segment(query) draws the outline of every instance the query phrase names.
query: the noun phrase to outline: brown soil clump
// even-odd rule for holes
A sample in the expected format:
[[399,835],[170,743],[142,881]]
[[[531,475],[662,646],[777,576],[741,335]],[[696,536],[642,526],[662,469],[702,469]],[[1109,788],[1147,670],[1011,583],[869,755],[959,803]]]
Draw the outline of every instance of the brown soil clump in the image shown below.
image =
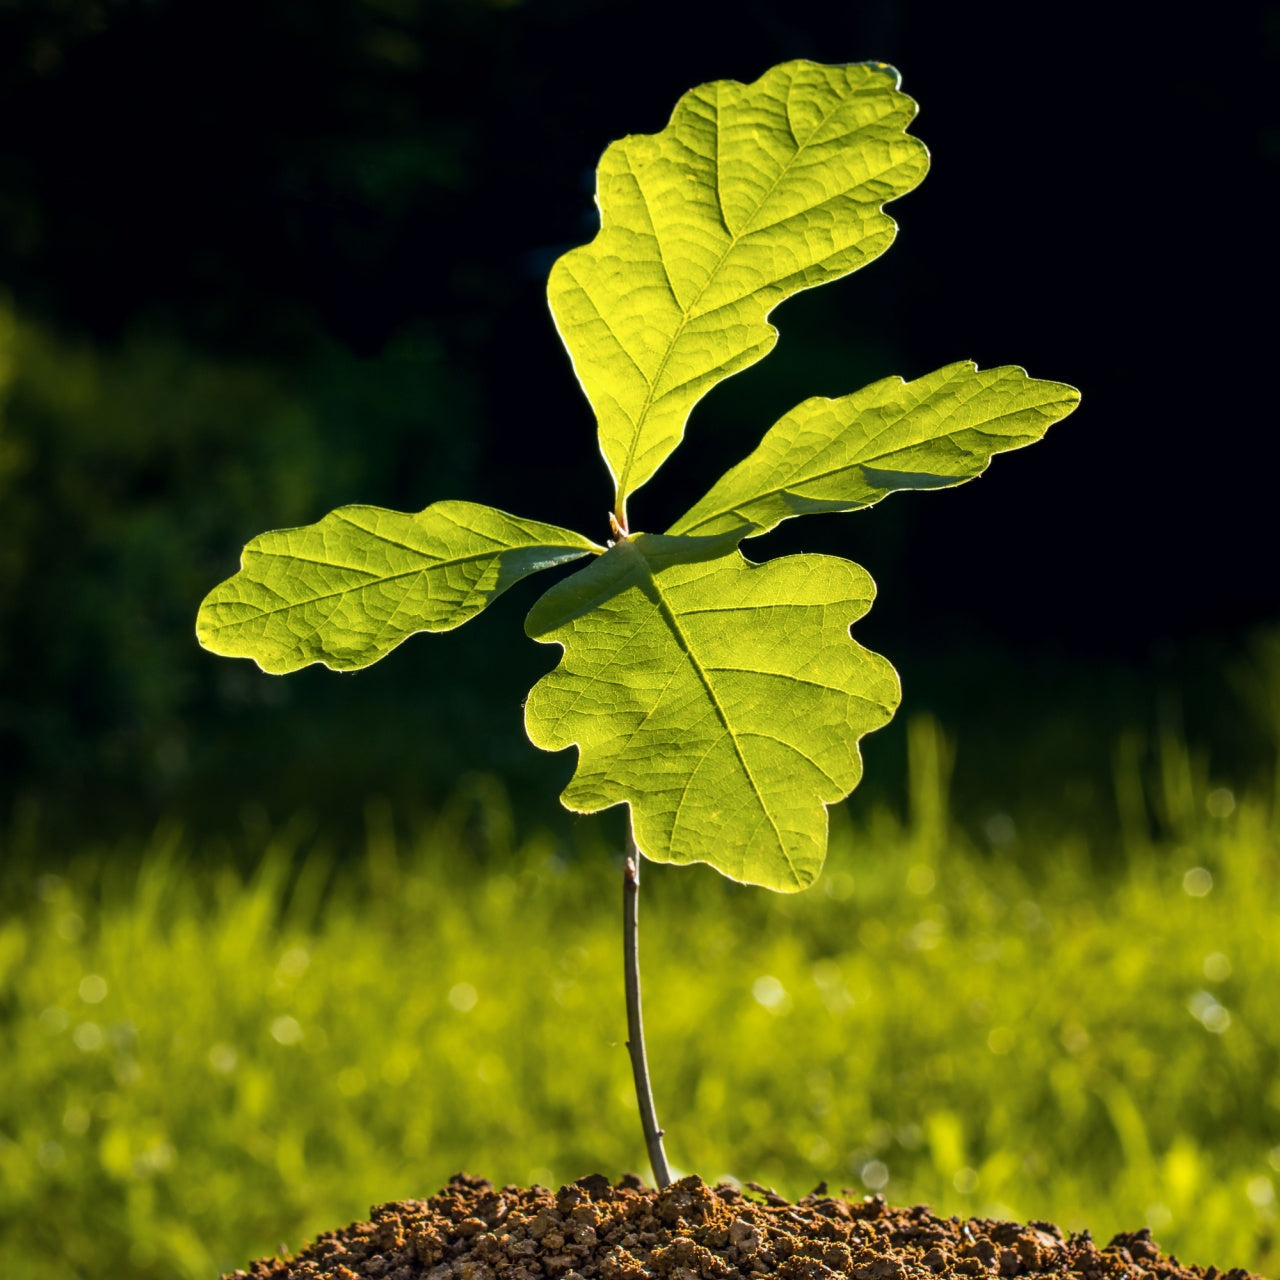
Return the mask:
[[645,1280],[754,1280],[775,1275],[786,1280],[938,1280],[943,1277],[1074,1277],[1080,1280],[1262,1280],[1245,1271],[1188,1266],[1162,1254],[1146,1230],[1118,1235],[1103,1249],[1085,1232],[1066,1237],[1050,1222],[1020,1224],[987,1219],[938,1218],[925,1206],[894,1210],[878,1195],[851,1202],[827,1195],[825,1184],[794,1204],[752,1184],[749,1194],[725,1184],[713,1188],[690,1176],[657,1193],[630,1176],[615,1185],[597,1174],[553,1192],[541,1187],[495,1189],[489,1182],[459,1174],[431,1200],[394,1202],[373,1208],[371,1221],[324,1234],[294,1257],[261,1260],[223,1280]]

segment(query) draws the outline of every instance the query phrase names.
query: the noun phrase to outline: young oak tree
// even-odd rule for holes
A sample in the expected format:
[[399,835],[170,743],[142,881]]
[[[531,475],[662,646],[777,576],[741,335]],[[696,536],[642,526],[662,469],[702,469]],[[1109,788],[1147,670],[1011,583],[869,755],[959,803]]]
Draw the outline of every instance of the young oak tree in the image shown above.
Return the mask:
[[627,504],[681,442],[691,409],[715,384],[766,356],[778,338],[768,313],[791,294],[847,275],[887,249],[897,229],[883,206],[914,188],[929,167],[926,147],[905,131],[916,111],[892,67],[877,63],[830,66],[792,60],[747,84],[720,80],[686,92],[661,133],[629,136],[608,146],[598,168],[599,234],[554,263],[547,290],[555,322],[598,422],[599,443],[614,484],[610,539],[602,545],[576,532],[466,501],[441,500],[412,515],[364,505],[342,507],[310,526],[264,533],[245,546],[240,571],[205,598],[196,624],[199,642],[218,654],[253,658],[264,671],[283,674],[316,662],[348,671],[377,661],[413,633],[459,627],[524,576],[589,556],[591,562],[544,593],[525,619],[528,636],[563,647],[559,665],[535,684],[524,709],[528,737],[546,751],[578,746],[578,765],[561,801],[579,813],[628,804],[631,824],[623,906],[630,1049],[648,1150],[659,1186],[670,1181],[645,1069],[635,932],[639,853],[656,862],[706,862],[733,879],[789,893],[813,883],[826,856],[827,806],[846,798],[861,778],[860,737],[889,721],[901,696],[893,666],[851,639],[850,626],[868,611],[876,588],[866,570],[844,559],[806,553],[753,564],[739,546],[795,515],[863,509],[897,490],[951,487],[982,473],[994,453],[1029,445],[1078,404],[1078,391],[1007,366],[982,371],[966,360],[909,382],[891,376],[843,397],[806,399],[769,428],[758,446],[664,533],[633,532]]

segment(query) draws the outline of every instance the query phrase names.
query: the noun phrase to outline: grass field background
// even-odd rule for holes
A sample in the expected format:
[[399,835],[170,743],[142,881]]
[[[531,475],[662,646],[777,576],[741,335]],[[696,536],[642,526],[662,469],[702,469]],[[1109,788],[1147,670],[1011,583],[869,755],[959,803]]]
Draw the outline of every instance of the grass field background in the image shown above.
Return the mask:
[[[515,828],[498,785],[479,778],[439,819],[406,836],[375,803],[361,853],[338,858],[300,828],[258,833],[247,861],[163,827],[144,850],[87,850],[55,874],[40,870],[38,838],[17,824],[7,834],[0,922],[0,1274],[9,1280],[201,1278],[364,1215],[374,1201],[429,1195],[458,1168],[505,1182],[557,1184],[589,1172],[647,1171],[625,1057],[616,822],[583,822],[581,848]],[[835,811],[829,866],[814,889],[790,898],[730,885],[708,869],[645,868],[640,938],[650,1057],[670,1158],[679,1171],[765,1182],[794,1197],[819,1182],[962,1214],[1051,1219],[1099,1238],[1144,1225],[1184,1260],[1277,1273],[1280,1170],[1280,821],[1273,794],[1245,794],[1213,781],[1175,737],[1162,742],[1153,776],[1116,766],[1126,838],[1108,847],[1069,831],[1029,849],[1003,814],[966,836],[947,813],[948,746],[930,720],[911,727],[909,813]]]

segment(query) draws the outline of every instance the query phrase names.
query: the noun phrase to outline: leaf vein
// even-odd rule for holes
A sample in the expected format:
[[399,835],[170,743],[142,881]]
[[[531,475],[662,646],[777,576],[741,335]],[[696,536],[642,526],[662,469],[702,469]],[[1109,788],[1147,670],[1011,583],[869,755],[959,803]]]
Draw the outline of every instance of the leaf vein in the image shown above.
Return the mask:
[[760,731],[744,731],[744,736],[751,736],[774,742],[790,750],[807,762],[840,792],[843,793],[844,788],[826,769],[794,743],[778,736]]
[[719,699],[713,683],[699,661],[693,648],[680,626],[678,617],[651,573],[651,580],[664,620],[686,655],[713,706],[718,717],[733,745],[735,755],[749,783],[756,802],[768,818],[778,847],[798,885],[800,880],[794,861],[774,818],[764,801],[763,796],[725,710]]

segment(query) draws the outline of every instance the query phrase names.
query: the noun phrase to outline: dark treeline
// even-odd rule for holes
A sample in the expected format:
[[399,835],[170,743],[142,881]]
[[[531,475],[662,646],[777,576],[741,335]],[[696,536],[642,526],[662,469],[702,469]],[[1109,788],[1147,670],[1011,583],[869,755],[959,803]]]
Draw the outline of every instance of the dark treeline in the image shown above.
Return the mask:
[[[550,791],[572,764],[534,752],[520,734],[520,699],[553,655],[522,639],[519,619],[545,583],[532,581],[456,634],[418,639],[369,672],[342,678],[315,669],[282,681],[199,652],[191,630],[197,603],[261,529],[310,521],[349,500],[414,510],[444,496],[479,500],[604,536],[609,494],[588,411],[546,313],[544,275],[557,254],[593,235],[592,175],[598,152],[616,135],[661,128],[680,92],[710,78],[750,79],[784,58],[893,61],[923,108],[916,130],[935,155],[931,177],[896,207],[900,241],[862,273],[784,304],[776,353],[719,389],[694,413],[687,443],[632,506],[640,527],[662,528],[800,398],[841,394],[892,372],[912,378],[955,359],[1017,364],[1083,388],[1083,408],[1033,451],[997,459],[988,478],[952,492],[896,497],[871,514],[793,522],[760,549],[846,553],[870,568],[882,594],[858,635],[903,671],[907,711],[935,710],[960,734],[961,780],[978,805],[1015,802],[1020,788],[1055,806],[1074,770],[1081,814],[1104,805],[1112,739],[1127,725],[1183,716],[1237,769],[1263,768],[1269,722],[1224,674],[1246,662],[1248,639],[1280,618],[1273,482],[1262,456],[1275,425],[1257,321],[1274,295],[1263,222],[1280,136],[1266,109],[1280,31],[1274,5],[1223,6],[1190,25],[1062,8],[751,2],[731,6],[630,0],[254,0],[66,0],[0,8],[0,795],[67,836],[145,828],[162,811],[233,824],[245,803],[357,821],[368,794],[387,794],[406,810],[446,795],[469,770],[496,771],[551,819]],[[901,734],[870,750],[869,786],[896,787]]]

